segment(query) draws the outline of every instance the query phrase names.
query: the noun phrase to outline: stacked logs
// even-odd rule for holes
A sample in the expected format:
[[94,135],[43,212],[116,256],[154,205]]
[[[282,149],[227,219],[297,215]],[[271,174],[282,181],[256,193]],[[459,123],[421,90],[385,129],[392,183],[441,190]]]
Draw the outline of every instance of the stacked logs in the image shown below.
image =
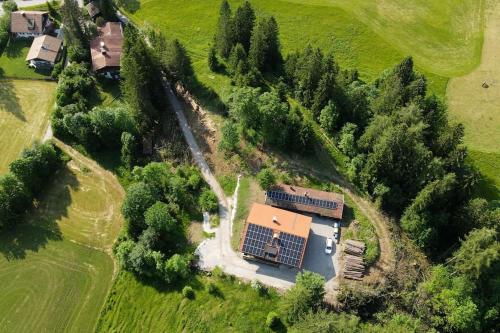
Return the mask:
[[365,249],[365,244],[362,242],[351,240],[346,240],[344,248],[344,254],[345,252],[344,261],[344,269],[343,274],[344,278],[356,280],[362,280],[364,274],[365,268],[363,256]]

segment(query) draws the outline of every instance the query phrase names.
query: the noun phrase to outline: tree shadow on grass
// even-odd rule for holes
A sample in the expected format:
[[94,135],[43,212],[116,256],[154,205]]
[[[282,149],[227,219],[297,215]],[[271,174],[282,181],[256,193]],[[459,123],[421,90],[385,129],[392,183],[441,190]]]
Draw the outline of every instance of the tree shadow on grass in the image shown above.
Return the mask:
[[3,77],[4,72],[0,67],[0,110],[3,112],[8,112],[15,116],[18,119],[24,122],[27,121],[23,113],[20,103],[20,101],[15,91],[15,88],[12,80],[7,79]]
[[23,39],[13,40],[11,39],[6,47],[3,54],[9,58],[16,58],[22,55],[23,51],[24,48],[28,48],[31,46],[33,39]]
[[139,1],[137,0],[126,0],[122,1],[122,7],[127,11],[131,13],[135,13],[140,7],[141,5]]
[[70,189],[76,189],[80,186],[78,180],[73,172],[66,168],[57,173],[49,183],[47,190],[41,198],[37,208],[31,209],[27,214],[25,220],[14,226],[9,229],[4,229],[0,235],[0,254],[4,256],[8,261],[15,260],[24,259],[28,252],[37,252],[45,247],[49,241],[60,241],[63,237],[57,222],[62,216],[67,216],[68,208],[72,202],[70,193]]

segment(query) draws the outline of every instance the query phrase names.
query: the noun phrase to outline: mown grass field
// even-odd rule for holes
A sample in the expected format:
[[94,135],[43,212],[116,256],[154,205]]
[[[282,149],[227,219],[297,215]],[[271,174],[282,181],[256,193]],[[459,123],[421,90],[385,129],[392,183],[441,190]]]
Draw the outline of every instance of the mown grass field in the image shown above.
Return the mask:
[[23,149],[28,146],[35,140],[42,138],[48,126],[50,113],[52,109],[54,101],[54,93],[56,85],[50,82],[27,80],[22,80],[0,79],[0,144],[2,147],[0,157],[0,175],[5,173],[8,169],[9,162],[17,158]]
[[[454,119],[461,122],[465,125],[465,141],[471,151],[471,157],[474,163],[480,170],[485,178],[481,185],[483,194],[487,195],[490,199],[500,199],[500,72],[500,45],[498,41],[500,37],[500,3],[489,1],[486,13],[485,35],[481,63],[476,69],[466,75],[451,79],[447,92],[447,98],[451,113]],[[487,84],[488,88],[483,87],[483,83]]]
[[46,189],[36,209],[28,215],[27,221],[20,223],[14,230],[0,234],[0,292],[3,296],[0,302],[0,332],[90,332],[94,330],[101,309],[112,284],[114,264],[108,252],[121,227],[121,220],[118,214],[122,196],[98,175],[73,160],[55,176],[51,186]]
[[50,77],[48,71],[38,71],[33,68],[28,67],[26,60],[25,60],[30,48],[33,39],[11,39],[8,43],[4,50],[0,52],[0,77],[31,79],[44,79]]
[[[342,67],[359,69],[363,78],[371,80],[405,56],[410,54],[414,56],[418,67],[429,76],[431,88],[440,95],[444,95],[447,81],[449,77],[466,73],[479,64],[482,43],[483,1],[469,0],[448,0],[430,3],[423,0],[409,2],[401,0],[391,0],[372,2],[360,0],[315,0],[311,1],[297,0],[252,0],[252,4],[259,14],[275,16],[280,27],[280,35],[284,54],[309,44],[320,46],[327,51],[332,51]],[[220,75],[210,73],[206,65],[207,51],[215,29],[220,1],[190,1],[181,5],[176,0],[142,0],[138,10],[130,14],[138,24],[147,23],[166,32],[169,37],[181,39],[191,54],[196,72],[201,82],[213,88],[223,97],[229,80]],[[232,0],[231,4],[233,11],[242,1]]]
[[[126,272],[121,272],[115,281],[100,318],[96,332],[202,332],[207,333],[214,332],[271,332],[265,326],[265,320],[269,311],[275,311],[278,298],[274,291],[269,295],[261,296],[247,284],[228,278],[223,279],[219,278],[194,275],[188,283],[195,291],[195,297],[192,301],[184,298],[181,293],[181,288],[170,290],[164,289],[160,286],[148,285],[137,281],[134,276]],[[220,292],[217,296],[208,293],[205,286],[210,281],[214,281]]]

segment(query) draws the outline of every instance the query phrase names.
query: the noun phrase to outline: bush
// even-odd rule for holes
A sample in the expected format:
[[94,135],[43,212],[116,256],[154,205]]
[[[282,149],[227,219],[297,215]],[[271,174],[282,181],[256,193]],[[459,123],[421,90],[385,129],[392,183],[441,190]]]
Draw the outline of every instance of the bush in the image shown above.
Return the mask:
[[266,320],[266,326],[272,329],[276,327],[280,321],[280,319],[277,313],[273,311],[272,311],[268,313]]
[[190,299],[194,299],[195,295],[193,288],[189,286],[185,286],[182,290],[182,294],[185,298]]
[[258,173],[257,178],[258,182],[262,189],[267,190],[271,187],[276,184],[276,178],[274,174],[271,169],[265,168]]
[[218,288],[215,283],[211,282],[209,282],[206,287],[207,292],[212,295],[214,295],[218,294],[219,291]]
[[260,281],[256,280],[252,280],[251,285],[252,289],[256,290],[259,294],[259,295],[263,295],[267,293],[267,289]]
[[203,211],[207,211],[211,213],[215,213],[217,211],[218,207],[218,203],[217,198],[214,192],[208,189],[204,189],[202,193],[199,198],[199,203],[200,207]]

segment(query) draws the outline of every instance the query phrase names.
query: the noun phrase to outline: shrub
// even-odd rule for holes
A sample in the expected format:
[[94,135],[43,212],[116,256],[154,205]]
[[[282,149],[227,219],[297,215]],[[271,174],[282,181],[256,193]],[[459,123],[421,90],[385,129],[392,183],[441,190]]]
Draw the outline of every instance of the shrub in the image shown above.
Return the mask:
[[277,313],[273,311],[272,311],[268,313],[266,320],[266,326],[272,329],[276,327],[280,321],[280,319]]
[[218,278],[222,279],[226,277],[226,275],[223,271],[221,267],[217,266],[213,269],[212,274],[213,276]]
[[271,187],[276,184],[276,178],[274,174],[271,169],[265,168],[258,173],[257,178],[258,182],[262,189],[267,190]]
[[199,198],[199,204],[202,210],[214,213],[217,211],[218,205],[217,198],[214,192],[208,189],[204,189],[202,193]]
[[259,294],[259,295],[263,295],[267,293],[267,289],[260,281],[256,280],[252,280],[251,285],[252,289],[256,290]]
[[193,288],[189,286],[185,286],[182,290],[182,294],[185,298],[190,299],[194,299],[195,295]]
[[218,294],[219,291],[218,288],[215,283],[211,282],[209,282],[206,287],[208,293],[212,295],[214,295]]

